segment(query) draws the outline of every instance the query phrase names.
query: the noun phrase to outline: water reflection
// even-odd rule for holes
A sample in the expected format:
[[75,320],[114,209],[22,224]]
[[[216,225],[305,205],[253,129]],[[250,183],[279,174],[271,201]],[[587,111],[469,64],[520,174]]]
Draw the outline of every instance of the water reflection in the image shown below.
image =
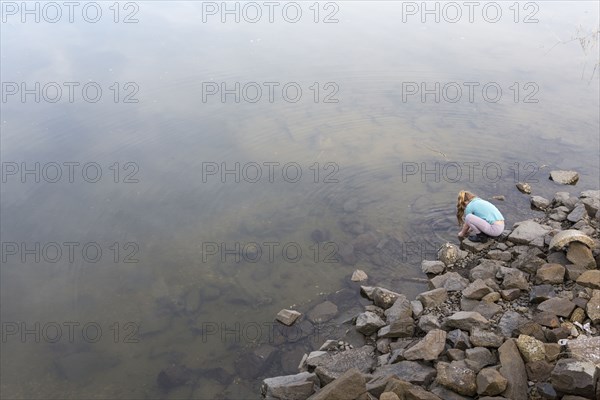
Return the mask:
[[[513,185],[527,177],[539,195],[549,196],[561,188],[546,180],[549,169],[578,169],[582,178],[572,192],[598,188],[598,78],[582,79],[598,53],[586,55],[575,42],[552,46],[576,33],[576,26],[597,26],[598,5],[557,3],[540,5],[539,24],[490,23],[401,23],[401,3],[340,2],[338,24],[297,23],[221,24],[219,20],[202,23],[202,3],[139,2],[138,24],[23,24],[13,21],[2,24],[2,81],[98,82],[106,96],[99,103],[10,101],[2,103],[2,162],[28,163],[98,163],[103,179],[91,184],[81,175],[54,183],[11,174],[2,185],[2,241],[32,246],[58,242],[65,251],[58,263],[17,253],[2,261],[2,328],[33,331],[6,336],[2,344],[2,394],[13,398],[255,398],[261,376],[293,372],[303,353],[319,347],[327,334],[343,336],[349,317],[363,305],[348,277],[358,265],[370,275],[369,284],[380,284],[413,297],[425,288],[419,266],[421,258],[431,258],[437,245],[455,239],[454,200],[458,189],[469,188],[484,197],[506,195],[500,207],[510,223],[536,214]],[[496,83],[503,91],[501,102],[486,101],[478,87],[473,103],[465,97],[455,103],[405,92],[414,81],[434,88],[454,81],[464,90],[472,82]],[[252,103],[229,94],[223,104],[218,94],[202,99],[208,82],[227,82],[229,89],[237,82],[279,82],[274,100]],[[340,312],[322,328],[339,330],[328,332],[306,319],[293,331],[271,323],[279,309],[292,306],[305,313],[327,298],[337,304]],[[79,251],[86,243],[97,243],[104,255],[98,262],[89,262]],[[287,101],[279,89],[292,81],[304,91],[299,102]],[[124,103],[127,81],[139,85],[138,103]],[[126,183],[127,163],[136,163],[138,183]],[[273,165],[273,182],[266,167],[255,183],[252,165]],[[303,173],[297,183],[291,170],[281,173],[288,163],[296,163]],[[337,246],[335,262],[328,262],[327,241]],[[73,261],[67,257],[69,242],[79,242]],[[528,82],[537,84],[536,103],[524,102],[533,92]],[[157,381],[158,374],[173,364],[187,368],[171,370]],[[289,251],[302,249],[302,257],[280,252],[287,243]],[[132,242],[138,262],[126,262]],[[214,165],[234,172],[206,174]],[[55,324],[62,328],[62,338],[53,343]],[[114,82],[119,82],[119,101],[114,103]],[[248,245],[261,245],[261,259]],[[360,345],[358,336],[344,339]]]

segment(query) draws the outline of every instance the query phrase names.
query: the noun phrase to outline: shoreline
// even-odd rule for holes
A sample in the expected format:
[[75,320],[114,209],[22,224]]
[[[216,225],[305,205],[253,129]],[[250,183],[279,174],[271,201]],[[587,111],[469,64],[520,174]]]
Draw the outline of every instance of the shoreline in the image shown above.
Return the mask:
[[[264,398],[271,399],[317,400],[322,399],[504,399],[563,399],[568,400],[600,398],[600,225],[600,190],[586,190],[575,197],[566,192],[557,192],[552,200],[531,195],[531,206],[545,212],[544,216],[519,222],[486,243],[474,243],[466,239],[458,246],[448,243],[438,251],[437,260],[423,261],[421,267],[428,278],[430,289],[411,299],[382,287],[360,286],[360,294],[370,301],[352,321],[354,333],[364,336],[363,346],[352,346],[337,337],[331,337],[317,350],[305,354],[296,374],[264,379],[261,391]],[[301,313],[296,312],[295,319],[286,322],[292,326]]]

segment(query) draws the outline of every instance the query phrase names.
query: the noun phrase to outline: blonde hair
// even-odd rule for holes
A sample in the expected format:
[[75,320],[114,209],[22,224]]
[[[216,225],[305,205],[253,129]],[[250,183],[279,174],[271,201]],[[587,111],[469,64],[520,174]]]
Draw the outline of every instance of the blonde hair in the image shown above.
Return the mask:
[[467,205],[471,200],[477,197],[477,196],[470,192],[466,191],[460,191],[458,195],[457,204],[457,211],[456,215],[458,222],[459,226],[462,226],[464,219],[464,212]]

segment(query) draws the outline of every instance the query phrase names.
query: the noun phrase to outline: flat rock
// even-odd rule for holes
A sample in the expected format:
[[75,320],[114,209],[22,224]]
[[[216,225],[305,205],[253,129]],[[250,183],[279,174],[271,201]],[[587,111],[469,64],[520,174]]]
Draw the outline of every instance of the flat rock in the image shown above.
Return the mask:
[[315,371],[320,380],[322,387],[326,385],[342,376],[347,370],[354,368],[358,369],[361,373],[368,373],[375,366],[374,353],[374,347],[370,346],[364,346],[360,348],[347,350],[318,361]]
[[486,254],[489,259],[501,261],[509,261],[512,259],[512,255],[509,251],[495,250],[491,250]]
[[569,244],[566,256],[568,260],[572,263],[576,265],[581,265],[589,269],[596,268],[596,262],[593,256],[591,249],[587,245],[577,242],[573,242]]
[[538,209],[543,210],[547,209],[551,204],[551,201],[543,197],[539,196],[531,196],[530,200],[531,204],[533,207]]
[[438,320],[437,316],[436,316],[432,314],[428,314],[420,317],[418,324],[419,329],[420,329],[425,332],[429,332],[433,330],[438,329],[442,326],[441,325]]
[[475,312],[481,314],[484,318],[488,319],[492,319],[498,314],[502,313],[504,310],[500,305],[493,303],[487,303],[482,301],[469,311]]
[[320,323],[328,321],[334,317],[338,312],[338,307],[333,303],[329,301],[324,302],[319,304],[309,311],[307,315],[308,319],[314,323]]
[[575,229],[569,229],[558,232],[552,239],[549,245],[550,250],[554,249],[561,248],[572,242],[579,242],[584,244],[591,248],[593,248],[595,244],[593,240],[588,236]]
[[482,347],[498,348],[502,345],[504,341],[504,337],[495,333],[491,331],[482,329],[478,327],[474,327],[470,333],[470,340],[473,346]]
[[533,337],[526,335],[519,335],[516,344],[523,358],[526,362],[540,361],[545,360],[545,350],[543,342],[538,340]]
[[540,247],[544,245],[544,236],[549,232],[549,228],[538,223],[532,220],[527,220],[520,223],[511,233],[507,239],[516,244],[529,244]]
[[415,361],[401,361],[397,363],[383,366],[376,369],[373,373],[373,377],[395,375],[400,379],[416,385],[427,386],[432,382],[436,374],[436,370],[428,365]]
[[538,310],[543,311],[547,311],[559,316],[567,318],[571,315],[572,311],[575,309],[576,305],[567,299],[565,298],[560,298],[556,297],[544,301],[537,306]]
[[365,281],[368,279],[368,275],[362,270],[358,269],[354,271],[351,277],[351,281],[356,282]]
[[403,338],[412,337],[414,333],[415,326],[412,317],[405,317],[396,320],[389,325],[383,326],[378,332],[378,337],[387,338]]
[[368,311],[363,313],[359,314],[356,320],[356,327],[358,331],[366,336],[369,336],[374,333],[380,328],[386,325],[386,324],[378,315],[373,312]]
[[561,264],[548,263],[543,265],[537,270],[536,275],[536,283],[559,284],[564,281],[565,269]]
[[455,361],[448,363],[441,361],[437,363],[437,373],[436,382],[443,386],[452,390],[462,395],[473,396],[477,393],[476,379],[476,375],[474,371],[469,368],[461,366],[463,365],[461,361]]
[[549,299],[556,297],[556,294],[553,286],[548,284],[542,285],[536,285],[532,287],[530,292],[529,299],[532,304],[538,304],[543,302]]
[[576,281],[579,285],[590,288],[595,289],[600,289],[600,270],[589,270],[584,272],[578,277]]
[[434,288],[443,288],[450,292],[453,291],[460,291],[467,287],[469,283],[468,279],[464,278],[455,272],[449,272],[442,275],[439,275],[431,279],[430,281]]
[[361,398],[366,395],[366,383],[361,370],[354,368],[350,368],[342,374],[334,381],[330,383],[315,394],[308,399],[310,400],[352,400]]
[[478,374],[476,380],[477,389],[477,393],[481,396],[493,396],[501,394],[506,389],[508,382],[506,378],[499,373],[496,369],[492,368],[483,368]]
[[579,203],[567,216],[567,220],[573,223],[577,223],[578,222],[588,215],[588,213],[586,207],[583,203]]
[[558,318],[555,314],[548,312],[539,312],[533,315],[533,321],[543,326],[548,327],[552,329],[560,327],[560,322]]
[[484,280],[489,279],[494,279],[498,272],[499,268],[503,266],[502,262],[494,260],[483,259],[478,265],[471,269],[469,273],[469,277],[471,281],[478,279]]
[[421,268],[424,273],[429,274],[439,274],[444,272],[446,266],[445,265],[442,261],[435,261],[423,260],[421,264]]
[[448,292],[445,288],[441,287],[436,289],[419,294],[416,298],[418,300],[422,303],[425,308],[431,308],[436,307],[444,303],[448,298]]
[[573,185],[577,183],[579,176],[577,172],[570,170],[554,170],[550,172],[550,179],[560,184],[569,185]]
[[474,242],[470,240],[466,237],[461,243],[461,249],[463,249],[472,253],[477,253],[487,249],[492,246],[493,242],[493,241],[489,240],[485,243],[481,242]]
[[522,359],[514,339],[508,339],[498,350],[501,367],[499,371],[507,380],[507,387],[503,394],[504,397],[514,400],[528,400],[528,386],[525,365]]
[[298,374],[270,378],[263,380],[261,388],[262,395],[269,399],[305,399],[312,395],[319,387],[319,381],[317,377],[314,373],[303,372]]
[[276,316],[277,321],[278,321],[282,323],[287,326],[289,326],[293,325],[296,320],[302,315],[300,312],[294,310],[282,309]]
[[429,361],[437,359],[443,350],[446,340],[446,331],[435,329],[428,332],[426,336],[415,345],[406,350],[403,354],[404,359],[412,361],[417,360],[424,360]]
[[460,329],[465,331],[469,331],[476,326],[481,328],[486,327],[490,322],[485,318],[478,312],[459,311],[447,318],[445,322],[448,327]]
[[462,291],[463,296],[467,298],[472,299],[480,300],[485,296],[493,291],[493,290],[488,287],[482,279],[477,279],[470,284]]
[[567,345],[567,349],[571,357],[583,361],[591,362],[600,368],[600,336],[590,337],[581,336],[576,339],[568,341]]
[[592,399],[595,395],[595,384],[598,377],[598,371],[595,365],[590,362],[582,361],[571,358],[567,358],[558,360],[552,372],[550,380],[554,388],[559,392],[568,394],[581,396]]

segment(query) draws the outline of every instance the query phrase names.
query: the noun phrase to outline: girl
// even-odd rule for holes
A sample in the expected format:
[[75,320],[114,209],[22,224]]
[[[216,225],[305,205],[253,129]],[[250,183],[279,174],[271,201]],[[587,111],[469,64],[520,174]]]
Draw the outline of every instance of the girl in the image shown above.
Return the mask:
[[499,236],[504,230],[504,217],[496,207],[491,203],[478,197],[467,191],[460,191],[458,195],[457,208],[457,217],[458,223],[462,228],[458,235],[461,240],[469,233],[473,234],[467,238],[474,242],[486,242],[488,236],[495,237]]

